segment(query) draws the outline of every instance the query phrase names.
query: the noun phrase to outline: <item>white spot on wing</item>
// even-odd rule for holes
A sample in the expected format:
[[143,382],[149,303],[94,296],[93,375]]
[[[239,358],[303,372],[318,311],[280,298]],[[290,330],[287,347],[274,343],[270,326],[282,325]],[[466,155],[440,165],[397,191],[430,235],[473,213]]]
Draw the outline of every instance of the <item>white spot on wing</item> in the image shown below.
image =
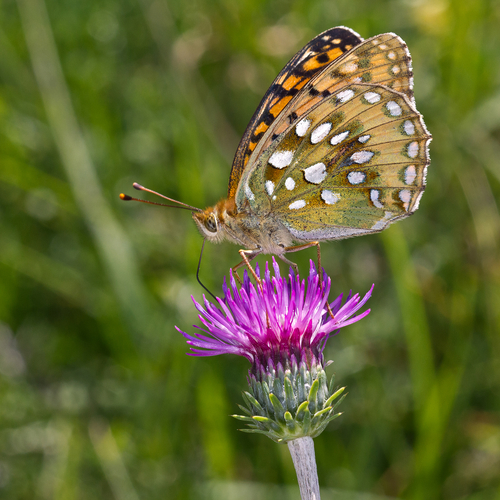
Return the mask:
[[300,209],[306,206],[306,202],[303,200],[297,200],[289,205],[289,209]]
[[344,103],[351,99],[355,94],[353,90],[349,89],[347,89],[337,94],[337,99],[342,103]]
[[254,194],[251,190],[247,183],[245,185],[244,191],[247,198],[251,201],[252,201],[255,199],[255,195]]
[[269,196],[270,196],[273,194],[275,185],[274,186],[274,182],[270,180],[267,180],[265,183],[265,188]]
[[386,44],[382,44],[378,46],[380,47],[379,48],[382,50],[386,50],[388,48]]
[[415,132],[415,127],[412,121],[410,120],[406,120],[403,127],[406,134],[409,135],[413,135]]
[[400,106],[394,101],[391,101],[387,102],[386,107],[391,115],[392,116],[399,116],[402,114],[402,110]]
[[280,169],[287,167],[291,162],[293,157],[294,151],[275,151],[271,156],[268,161],[273,167]]
[[285,182],[285,187],[290,191],[294,189],[295,185],[295,181],[290,177],[288,177]]
[[399,197],[402,202],[407,203],[411,200],[411,194],[410,190],[406,189],[404,189],[399,192]]
[[399,197],[400,199],[403,203],[404,208],[408,211],[409,205],[409,203],[411,199],[411,193],[408,189],[404,189],[399,192]]
[[394,65],[391,69],[394,75],[395,75],[399,74],[401,70],[399,66],[400,65]]
[[416,177],[416,169],[414,165],[409,165],[405,170],[404,176],[405,178],[405,184],[410,185],[413,183]]
[[323,140],[330,131],[332,127],[332,123],[323,123],[314,129],[311,135],[310,139],[312,144],[316,144]]
[[375,189],[372,189],[370,192],[370,198],[375,207],[380,208],[384,208],[383,204],[379,201],[379,191]]
[[358,65],[357,64],[353,62],[349,62],[344,65],[341,70],[344,74],[346,74],[354,72],[358,69]]
[[329,205],[332,205],[339,201],[340,197],[341,196],[326,189],[321,192],[321,197],[324,202]]
[[369,140],[371,136],[369,135],[366,135],[359,137],[358,140],[360,143],[365,143]]
[[350,133],[349,131],[345,131],[332,137],[330,141],[331,146],[332,145],[336,145],[343,141],[349,134]]
[[325,179],[327,175],[326,168],[325,164],[320,162],[313,165],[303,170],[305,178],[308,182],[315,184],[319,184]]
[[409,144],[407,149],[407,153],[410,158],[414,158],[418,155],[419,147],[418,142],[414,141]]
[[387,56],[390,60],[394,60],[396,58],[396,54],[392,51],[388,53]]
[[311,120],[307,119],[302,119],[296,126],[296,133],[299,137],[303,137],[306,133],[311,124]]
[[364,95],[365,99],[371,104],[373,104],[379,101],[380,101],[381,97],[378,93],[374,92],[366,92]]
[[355,185],[359,184],[364,182],[366,178],[366,174],[363,172],[355,171],[351,171],[348,175],[347,177],[350,184]]
[[370,160],[374,155],[374,153],[369,151],[359,151],[351,155],[351,157],[350,157],[352,161],[358,164],[361,164],[366,162]]

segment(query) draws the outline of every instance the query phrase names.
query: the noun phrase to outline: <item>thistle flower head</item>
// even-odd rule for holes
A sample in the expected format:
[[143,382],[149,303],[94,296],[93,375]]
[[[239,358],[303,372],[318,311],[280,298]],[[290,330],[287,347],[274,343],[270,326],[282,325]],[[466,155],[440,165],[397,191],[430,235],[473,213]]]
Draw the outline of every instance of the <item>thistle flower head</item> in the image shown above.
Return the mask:
[[370,309],[354,317],[352,316],[364,306],[371,294],[371,289],[361,301],[358,294],[347,297],[346,302],[342,305],[343,294],[339,295],[330,305],[334,318],[330,316],[326,308],[326,304],[331,284],[330,278],[324,274],[322,290],[319,281],[319,276],[312,260],[307,284],[291,271],[288,281],[280,276],[279,266],[273,258],[274,277],[267,264],[261,287],[255,286],[245,272],[243,285],[239,288],[231,272],[229,288],[225,279],[223,284],[224,299],[217,298],[219,308],[204,297],[204,307],[193,298],[195,306],[200,314],[199,318],[206,329],[194,326],[208,335],[198,333],[193,336],[181,331],[191,348],[191,354],[197,356],[210,356],[230,353],[244,356],[251,362],[264,362],[270,357],[285,355],[299,355],[304,350],[310,350],[320,355],[329,336],[343,327],[358,321],[370,313]]
[[211,356],[229,353],[245,356],[252,364],[249,374],[250,393],[243,393],[249,409],[241,407],[248,415],[240,418],[250,426],[249,432],[262,432],[277,441],[284,441],[307,435],[314,437],[320,433],[329,421],[335,418],[333,401],[342,391],[333,392],[333,383],[328,384],[324,370],[323,350],[330,335],[342,328],[365,317],[371,310],[355,315],[365,304],[371,295],[372,288],[361,300],[359,294],[349,294],[343,304],[343,294],[339,295],[330,305],[332,316],[326,306],[331,285],[331,279],[324,273],[322,285],[315,264],[311,261],[307,284],[291,271],[288,279],[281,277],[278,265],[273,257],[274,277],[267,264],[260,286],[252,284],[246,272],[242,286],[238,286],[231,272],[228,286],[225,280],[223,287],[224,298],[217,298],[217,305],[213,304],[204,297],[204,306],[193,300],[204,328],[194,327],[202,332],[190,335],[176,328],[183,334],[191,348],[190,354],[194,356]]

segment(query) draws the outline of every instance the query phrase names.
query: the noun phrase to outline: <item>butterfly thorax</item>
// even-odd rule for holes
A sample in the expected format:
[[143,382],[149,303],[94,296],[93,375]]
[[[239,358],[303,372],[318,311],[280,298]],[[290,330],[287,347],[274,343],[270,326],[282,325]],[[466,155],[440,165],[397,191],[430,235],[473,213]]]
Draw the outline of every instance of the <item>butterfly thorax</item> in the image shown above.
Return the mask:
[[239,212],[233,199],[225,199],[218,202],[215,206],[209,207],[203,211],[193,213],[193,218],[203,236],[212,242],[219,243],[225,240],[241,245],[244,249],[253,250],[267,254],[280,255],[284,253],[284,249],[292,244],[292,238],[290,232],[275,218],[271,212],[265,215],[257,215],[249,208]]

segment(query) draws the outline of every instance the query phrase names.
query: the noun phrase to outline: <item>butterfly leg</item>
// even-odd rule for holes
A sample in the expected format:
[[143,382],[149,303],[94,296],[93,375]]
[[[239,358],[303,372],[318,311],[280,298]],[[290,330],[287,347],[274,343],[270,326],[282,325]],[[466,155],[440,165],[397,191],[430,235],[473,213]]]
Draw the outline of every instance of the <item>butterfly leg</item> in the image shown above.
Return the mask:
[[[318,268],[321,290],[323,285],[322,275],[320,244],[318,241],[313,241],[305,244],[288,247],[285,247],[284,251],[287,253],[297,252],[315,246],[317,247],[317,254]],[[290,261],[282,256],[279,256],[283,261],[293,266],[298,275],[298,265]]]
[[[309,248],[315,246],[317,247],[317,256],[318,270],[320,286],[321,291],[323,292],[323,270],[321,264],[321,260],[320,241],[314,241],[307,243],[303,244],[285,248],[285,252],[290,253],[295,252]],[[334,315],[327,300],[326,305],[329,315],[334,319],[335,319]],[[289,261],[287,262],[294,265],[294,269],[296,268],[296,264],[294,264]],[[282,257],[280,258],[286,262],[288,261],[286,260]]]
[[293,267],[295,274],[297,275],[299,271],[298,269],[298,265],[295,263],[291,261],[282,255],[277,255],[278,258],[290,266]]
[[257,257],[260,251],[240,249],[239,253],[242,259],[242,261],[232,268],[232,270],[241,286],[242,282],[237,271],[240,268],[245,265],[247,266],[257,283],[260,284],[261,282],[260,278],[257,275],[250,262]]

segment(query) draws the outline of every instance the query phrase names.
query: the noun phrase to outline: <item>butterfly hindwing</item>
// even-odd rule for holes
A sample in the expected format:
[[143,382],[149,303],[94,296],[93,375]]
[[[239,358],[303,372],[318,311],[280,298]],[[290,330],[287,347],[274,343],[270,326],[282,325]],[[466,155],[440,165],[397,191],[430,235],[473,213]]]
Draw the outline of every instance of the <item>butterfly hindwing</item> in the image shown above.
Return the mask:
[[243,211],[247,205],[256,214],[272,213],[299,240],[337,239],[359,234],[379,231],[395,220],[406,217],[416,210],[425,185],[425,177],[429,159],[427,147],[431,137],[414,103],[411,58],[405,43],[395,34],[387,33],[366,40],[330,63],[312,77],[297,95],[290,100],[260,138],[241,177],[235,197],[236,205]]
[[322,33],[313,39],[294,56],[279,74],[263,98],[248,126],[239,145],[234,159],[229,181],[228,198],[234,198],[242,174],[256,146],[288,103],[297,95],[312,78],[335,60],[362,42],[362,38],[349,28],[335,27]]
[[[379,231],[395,220],[406,217],[416,210],[425,185],[426,168],[429,162],[427,148],[430,138],[421,116],[415,109],[406,94],[396,92],[387,87],[368,84],[352,84],[333,94],[308,113],[277,140],[262,154],[255,169],[245,178],[245,191],[254,211],[268,210],[287,227],[296,240],[339,239],[359,234]],[[265,197],[266,203],[258,200]]]

